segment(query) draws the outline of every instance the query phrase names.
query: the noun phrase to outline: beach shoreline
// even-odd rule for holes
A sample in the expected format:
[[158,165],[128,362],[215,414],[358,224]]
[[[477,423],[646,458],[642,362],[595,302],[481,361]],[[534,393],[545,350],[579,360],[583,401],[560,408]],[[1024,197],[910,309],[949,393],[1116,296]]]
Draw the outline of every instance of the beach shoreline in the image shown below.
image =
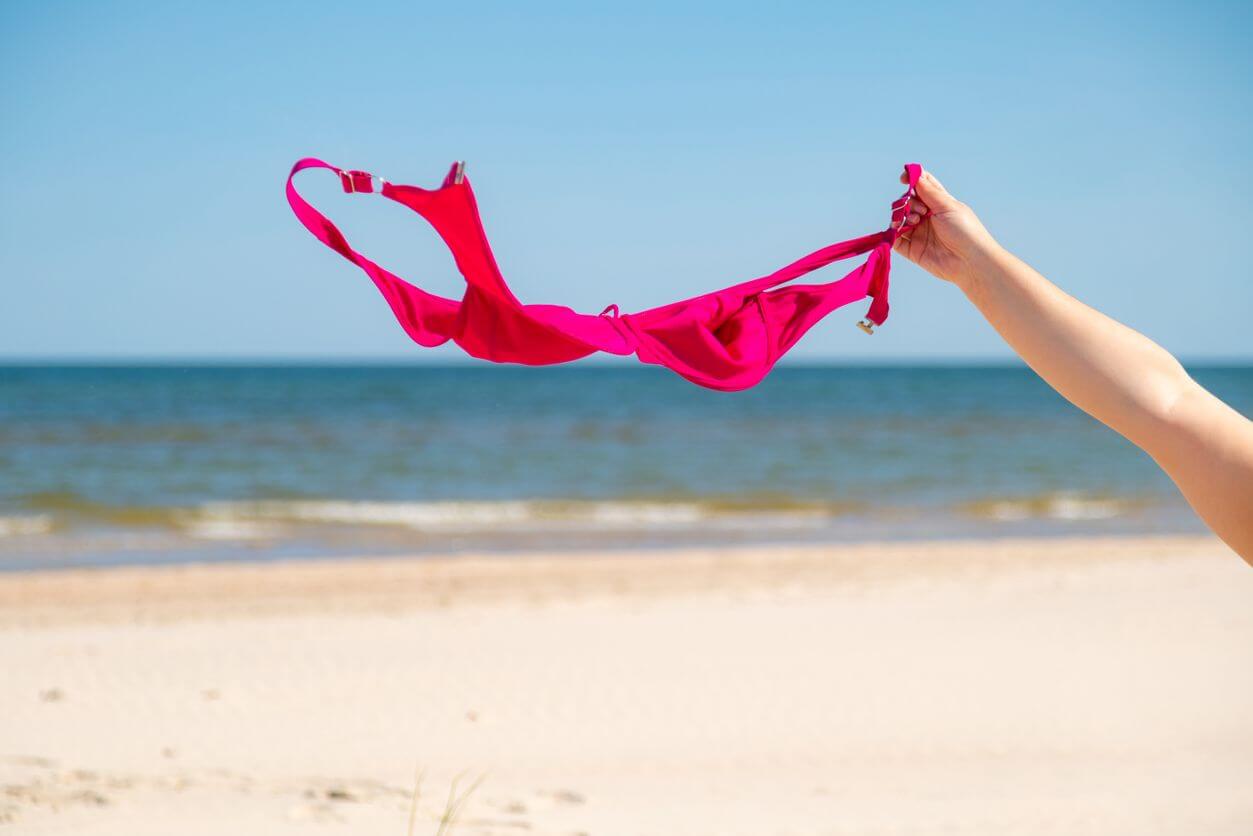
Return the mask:
[[[553,551],[480,551],[408,556],[375,556],[185,563],[18,570],[0,573],[0,626],[127,620],[170,621],[238,615],[292,614],[334,605],[336,611],[438,609],[456,605],[572,602],[628,596],[651,598],[742,590],[775,591],[802,584],[830,587],[912,582],[969,576],[1004,577],[1023,572],[1053,572],[1097,563],[1143,561],[1210,553],[1223,547],[1211,536],[1165,535],[1148,537],[991,538],[834,544],[814,543]],[[1052,565],[1039,566],[1042,551]]]
[[836,545],[176,565],[0,573],[0,657],[8,660],[9,680],[0,693],[0,768],[6,788],[0,815],[25,833],[405,833],[415,766],[425,770],[415,833],[431,833],[453,778],[487,776],[465,807],[458,833],[534,833],[1242,833],[1253,820],[1253,650],[1253,574],[1235,555],[1211,537],[1140,537]]
[[[1066,402],[1024,365],[780,366],[759,386],[732,396],[716,395],[647,367],[386,366],[128,365],[7,367],[0,379],[0,572],[113,565],[423,554],[673,548],[790,543],[832,544],[898,540],[1191,535],[1207,532],[1175,487],[1150,458]],[[1253,415],[1253,367],[1189,367],[1198,381],[1244,413]]]

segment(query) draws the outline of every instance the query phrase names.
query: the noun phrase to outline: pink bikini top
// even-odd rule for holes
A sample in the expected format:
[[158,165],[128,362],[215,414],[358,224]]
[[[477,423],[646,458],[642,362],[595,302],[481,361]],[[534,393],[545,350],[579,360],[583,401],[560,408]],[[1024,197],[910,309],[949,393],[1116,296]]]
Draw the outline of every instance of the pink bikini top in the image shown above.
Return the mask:
[[[286,186],[287,199],[299,220],[314,236],[365,271],[380,290],[406,333],[421,346],[436,347],[451,339],[471,356],[493,361],[538,365],[565,363],[601,351],[623,356],[635,354],[641,362],[663,365],[692,382],[717,390],[732,391],[753,387],[810,328],[834,309],[870,296],[873,300],[865,319],[857,324],[868,333],[887,319],[891,248],[904,224],[921,170],[918,164],[905,165],[909,188],[892,204],[891,222],[886,230],[822,248],[769,275],[708,294],[633,314],[622,314],[611,304],[600,315],[580,314],[567,307],[521,303],[509,289],[493,257],[463,164],[454,164],[440,187],[432,190],[389,183],[364,171],[339,169],[315,158],[305,158],[294,164]],[[295,191],[293,177],[306,168],[324,168],[338,173],[345,193],[379,193],[412,209],[430,223],[448,246],[468,287],[460,301],[430,294],[392,274],[353,249],[338,229]],[[781,285],[841,259],[870,253],[866,261],[842,278],[826,284]]]

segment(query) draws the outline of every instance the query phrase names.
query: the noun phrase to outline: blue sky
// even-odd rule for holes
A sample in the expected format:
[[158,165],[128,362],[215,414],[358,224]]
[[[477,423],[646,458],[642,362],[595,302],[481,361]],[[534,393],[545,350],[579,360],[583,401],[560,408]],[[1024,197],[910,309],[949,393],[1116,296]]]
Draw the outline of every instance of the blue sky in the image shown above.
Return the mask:
[[[901,163],[921,160],[976,210],[1005,244],[1070,291],[1190,359],[1253,359],[1253,272],[1247,260],[1253,156],[1253,15],[1246,4],[737,4],[464,4],[136,4],[51,2],[0,7],[0,148],[7,167],[0,195],[0,358],[287,358],[455,360],[456,349],[424,350],[408,342],[366,277],[316,242],[296,223],[281,194],[286,170],[301,155],[371,170],[393,181],[434,186],[451,160],[465,158],[501,265],[519,297],[597,312],[610,302],[636,310],[763,274],[821,245],[883,228]],[[1000,359],[1009,353],[958,292],[898,260],[891,321],[871,339],[854,329],[861,305],[835,312],[793,354],[809,360]],[[307,174],[299,185],[363,251],[412,281],[443,294],[461,293],[450,258],[420,219],[386,200],[341,194],[330,174]]]

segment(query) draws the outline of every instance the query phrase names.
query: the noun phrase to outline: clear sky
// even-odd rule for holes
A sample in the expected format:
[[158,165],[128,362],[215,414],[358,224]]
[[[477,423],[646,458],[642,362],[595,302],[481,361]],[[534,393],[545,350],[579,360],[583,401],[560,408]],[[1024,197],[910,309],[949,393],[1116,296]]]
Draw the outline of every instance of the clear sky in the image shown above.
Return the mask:
[[[978,212],[1001,241],[1070,291],[1189,358],[1253,359],[1253,273],[1248,262],[1253,154],[1253,12],[1243,3],[616,4],[329,3],[7,3],[0,7],[0,151],[5,164],[0,199],[0,358],[290,358],[454,360],[458,352],[410,344],[365,276],[310,237],[291,215],[281,191],[289,164],[307,154],[416,185],[435,185],[451,160],[466,158],[498,259],[519,297],[598,313],[609,301],[636,310],[760,275],[822,245],[883,228],[902,162],[920,160]],[[854,328],[863,306],[841,309],[810,333],[793,355],[813,360],[1004,358],[1007,350],[957,292],[897,259],[891,321],[871,339]],[[331,174],[310,173],[300,186],[364,252],[409,279],[441,293],[461,294],[450,258],[419,218],[378,197],[342,195]]]

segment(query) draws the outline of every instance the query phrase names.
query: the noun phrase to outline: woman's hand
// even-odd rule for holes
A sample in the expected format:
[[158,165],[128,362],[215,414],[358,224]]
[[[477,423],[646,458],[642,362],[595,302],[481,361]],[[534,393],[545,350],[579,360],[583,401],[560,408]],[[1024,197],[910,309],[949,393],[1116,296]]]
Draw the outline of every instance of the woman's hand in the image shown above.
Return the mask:
[[1146,451],[1166,471],[1201,518],[1237,552],[1253,565],[1253,427],[1253,423],[1200,387],[1171,355],[1146,337],[1074,299],[996,243],[970,208],[953,198],[931,174],[924,172],[895,250],[933,274],[956,284],[1021,358],[1060,394]]
[[[893,247],[896,251],[937,277],[960,285],[977,271],[979,263],[998,246],[971,208],[954,198],[930,172],[924,171],[919,179],[903,231]],[[900,181],[908,182],[904,173]]]

